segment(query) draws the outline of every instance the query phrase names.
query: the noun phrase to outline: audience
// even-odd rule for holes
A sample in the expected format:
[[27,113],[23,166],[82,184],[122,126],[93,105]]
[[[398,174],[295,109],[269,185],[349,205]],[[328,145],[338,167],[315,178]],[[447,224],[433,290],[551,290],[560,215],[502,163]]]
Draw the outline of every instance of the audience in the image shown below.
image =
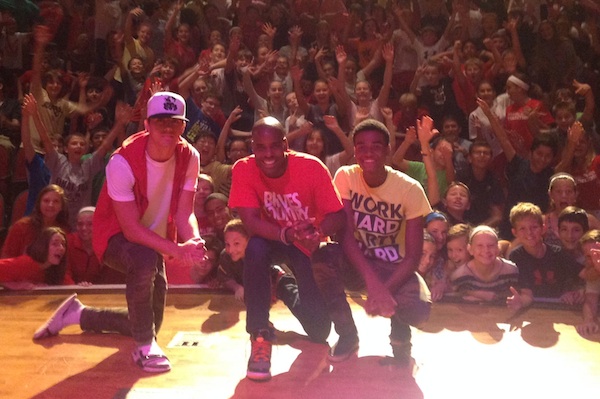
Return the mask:
[[[501,2],[472,2],[467,10],[463,1],[412,2],[414,10],[401,5],[382,7],[361,1],[311,7],[312,2],[266,2],[268,8],[235,1],[229,10],[209,1],[206,5],[164,0],[157,9],[104,5],[95,14],[94,45],[78,32],[64,50],[53,44],[66,40],[44,25],[29,26],[32,43],[14,54],[5,51],[3,63],[12,67],[0,73],[0,129],[11,167],[0,188],[9,209],[22,188],[9,182],[17,167],[27,168],[28,215],[9,226],[1,258],[26,259],[33,277],[8,276],[4,288],[29,287],[21,282],[94,284],[120,281],[116,278],[99,278],[103,269],[88,248],[91,232],[85,222],[92,205],[92,176],[99,172],[95,190],[101,181],[106,155],[129,134],[143,128],[146,102],[156,90],[171,90],[187,97],[189,123],[184,135],[200,153],[201,170],[194,211],[203,237],[218,236],[227,246],[220,258],[235,266],[244,257],[230,253],[226,223],[234,217],[227,206],[233,164],[250,154],[249,131],[256,120],[270,115],[286,126],[287,139],[294,149],[318,157],[333,177],[342,166],[355,163],[351,129],[364,119],[384,120],[391,133],[387,164],[419,181],[435,211],[426,217],[420,272],[430,286],[433,300],[442,300],[452,284],[465,299],[507,300],[512,308],[526,307],[542,297],[570,304],[584,304],[584,323],[578,329],[583,335],[597,332],[598,271],[595,229],[600,228],[600,142],[597,128],[600,118],[594,99],[599,93],[600,53],[598,31],[571,20],[572,15],[562,12],[545,13],[539,6],[506,9]],[[190,270],[173,271],[172,283],[204,283],[229,289],[239,300],[244,297],[239,273],[217,278],[220,246],[207,243],[208,260]],[[70,231],[67,251],[52,261],[69,266],[49,281],[45,251],[30,254],[31,249],[50,229]],[[507,255],[517,266],[499,257],[498,238],[513,240]],[[26,166],[19,166],[17,160],[18,127]],[[1,27],[15,31],[8,10]],[[135,105],[132,116],[117,103]],[[232,230],[238,241],[249,238],[242,231]],[[598,8],[580,5],[597,18]],[[22,116],[15,108],[17,97],[23,103]],[[440,129],[418,130],[424,124],[432,124]],[[30,64],[23,55],[27,49],[34,56]]]

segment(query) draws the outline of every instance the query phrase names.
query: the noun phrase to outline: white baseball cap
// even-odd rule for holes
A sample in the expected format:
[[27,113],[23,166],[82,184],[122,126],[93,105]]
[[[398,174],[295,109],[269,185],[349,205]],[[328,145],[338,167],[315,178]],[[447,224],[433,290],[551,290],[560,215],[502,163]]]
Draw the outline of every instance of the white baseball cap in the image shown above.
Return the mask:
[[176,93],[165,91],[157,92],[148,100],[147,107],[147,118],[173,118],[188,121],[186,117],[186,106],[184,98],[180,95]]

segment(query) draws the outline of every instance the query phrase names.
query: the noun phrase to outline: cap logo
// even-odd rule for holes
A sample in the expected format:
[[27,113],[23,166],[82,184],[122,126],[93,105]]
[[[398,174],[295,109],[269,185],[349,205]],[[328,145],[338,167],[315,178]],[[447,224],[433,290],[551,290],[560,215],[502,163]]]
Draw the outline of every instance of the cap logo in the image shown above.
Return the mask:
[[163,105],[165,111],[169,111],[169,112],[173,111],[177,111],[178,108],[176,102],[175,98],[169,96],[165,96],[165,101]]

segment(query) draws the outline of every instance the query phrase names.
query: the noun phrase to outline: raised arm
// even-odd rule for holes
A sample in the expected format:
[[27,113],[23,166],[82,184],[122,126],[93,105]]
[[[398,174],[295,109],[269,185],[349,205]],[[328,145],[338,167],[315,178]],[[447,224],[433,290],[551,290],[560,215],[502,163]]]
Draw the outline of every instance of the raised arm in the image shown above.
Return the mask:
[[492,130],[499,142],[507,159],[508,162],[512,161],[516,154],[516,152],[509,140],[505,130],[496,116],[494,115],[489,106],[484,100],[478,98],[477,101],[478,106],[480,107],[488,119],[492,128]]
[[593,92],[589,84],[581,83],[574,79],[573,83],[573,87],[575,91],[575,94],[584,97],[585,102],[583,112],[579,120],[583,123],[593,123],[594,116],[595,110],[595,101]]
[[304,96],[301,86],[301,81],[300,83],[302,77],[303,71],[298,65],[293,65],[290,69],[291,76],[293,81],[293,85],[296,95],[299,108],[304,115],[308,115],[309,109],[309,105]]
[[115,108],[115,121],[113,127],[100,146],[95,152],[94,155],[99,157],[103,157],[113,148],[113,144],[116,138],[120,136],[120,141],[121,143],[125,136],[125,128],[131,118],[133,112],[132,107],[122,102],[118,102]]
[[[25,119],[26,114],[32,117],[34,123],[44,147],[46,154],[55,153],[57,152],[48,134],[48,131],[40,116],[37,101],[32,94],[29,94],[24,97],[23,109],[24,113],[23,118]],[[28,142],[31,146],[31,141],[30,136]],[[31,157],[32,160],[34,153]],[[29,135],[29,132],[26,133]],[[30,118],[26,118],[27,120]]]
[[344,149],[340,156],[340,164],[343,165],[347,164],[354,155],[354,146],[351,140],[346,134],[340,127],[335,116],[329,115],[323,116],[326,127],[335,133],[336,136],[340,141]]
[[231,133],[231,125],[241,118],[242,110],[240,106],[236,106],[236,108],[231,112],[224,125],[221,131],[217,142],[216,149],[216,158],[218,162],[224,163],[226,159],[226,153],[225,148],[227,139]]
[[49,28],[43,25],[38,25],[34,27],[33,35],[34,37],[34,53],[32,63],[32,78],[30,88],[31,93],[34,95],[37,101],[42,101],[43,97],[42,76],[42,63],[46,46],[52,39],[52,34]]
[[35,155],[35,150],[31,141],[30,128],[30,119],[34,114],[38,114],[37,104],[35,98],[32,94],[26,94],[23,99],[22,112],[21,135],[21,139],[25,156],[28,162],[32,161]]
[[243,73],[243,77],[242,81],[244,90],[248,96],[251,104],[254,109],[258,109],[262,108],[262,105],[265,100],[255,91],[254,85],[251,78],[251,74],[248,68],[246,68]]
[[[431,154],[430,142],[435,135],[438,134],[437,130],[432,130],[433,126],[433,119],[428,116],[424,116],[421,120],[417,120],[417,136],[422,148],[421,152],[427,176],[427,195],[430,203],[433,207],[441,202],[441,195],[437,179],[437,175],[434,163]],[[409,128],[414,130],[414,127]]]
[[514,53],[517,60],[517,65],[524,71],[527,67],[527,63],[525,58],[522,52],[520,41],[517,28],[518,22],[516,18],[511,18],[505,23],[505,28],[509,31],[512,45],[512,49]]
[[396,4],[393,8],[393,12],[396,16],[399,23],[400,27],[407,35],[411,42],[414,42],[417,38],[415,34],[409,25],[405,20],[404,17],[404,13],[401,7],[397,5]]
[[238,53],[241,45],[241,39],[237,35],[232,38],[230,43],[226,60],[225,73],[230,73],[234,71]]
[[382,56],[385,62],[385,67],[382,87],[377,98],[378,105],[381,107],[387,106],[392,82],[393,72],[394,51],[394,47],[392,43],[388,42],[383,45],[382,50]]
[[144,11],[139,6],[130,10],[127,15],[125,22],[124,29],[124,41],[126,46],[134,45],[133,44],[134,33],[133,28],[133,19],[138,18],[144,15]]
[[[397,130],[395,125],[393,121],[393,112],[391,108],[387,107],[381,107],[380,110],[382,117],[383,115],[384,122],[390,134],[390,149],[396,149],[396,142]],[[391,162],[391,155],[388,161]]]
[[[397,149],[394,153],[391,158],[391,166],[403,172],[407,171],[409,167],[409,162],[404,158],[408,150],[411,145],[417,142],[417,138],[416,129],[408,129],[405,136],[404,141],[399,145]],[[429,147],[428,143],[426,149],[428,149]]]
[[561,160],[555,168],[555,172],[571,172],[574,153],[575,149],[584,133],[583,124],[582,126],[581,122],[576,121],[571,127],[568,131],[567,136],[567,143],[565,148],[562,154]]
[[165,26],[165,40],[164,42],[165,50],[168,50],[168,48],[174,40],[173,33],[173,28],[183,6],[183,0],[177,0],[173,8],[172,13],[168,19]]
[[420,96],[421,92],[420,94],[419,82],[425,71],[426,67],[426,63],[421,64],[423,65],[418,66],[410,85],[410,93],[414,94],[416,96]]

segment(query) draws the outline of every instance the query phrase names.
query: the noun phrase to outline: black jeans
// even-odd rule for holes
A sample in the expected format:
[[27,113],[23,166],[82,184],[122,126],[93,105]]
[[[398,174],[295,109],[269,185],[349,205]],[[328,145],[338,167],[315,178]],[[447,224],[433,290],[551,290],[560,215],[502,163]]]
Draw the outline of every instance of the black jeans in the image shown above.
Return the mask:
[[120,233],[110,239],[104,255],[104,262],[109,266],[126,274],[126,290],[127,310],[114,308],[101,309],[88,307],[82,313],[80,325],[83,330],[118,332],[125,335],[131,335],[138,344],[146,344],[151,342],[158,332],[162,323],[166,299],[167,285],[164,262],[162,256],[152,249],[129,241]]
[[271,265],[283,263],[292,271],[296,280],[298,289],[298,298],[294,301],[284,301],[294,315],[299,320],[309,337],[316,342],[325,342],[330,332],[331,322],[322,296],[315,282],[310,258],[296,247],[258,237],[252,237],[249,241],[246,249],[244,261],[244,279],[245,299],[247,310],[246,331],[251,334],[262,329],[269,329],[269,311],[271,303]]

